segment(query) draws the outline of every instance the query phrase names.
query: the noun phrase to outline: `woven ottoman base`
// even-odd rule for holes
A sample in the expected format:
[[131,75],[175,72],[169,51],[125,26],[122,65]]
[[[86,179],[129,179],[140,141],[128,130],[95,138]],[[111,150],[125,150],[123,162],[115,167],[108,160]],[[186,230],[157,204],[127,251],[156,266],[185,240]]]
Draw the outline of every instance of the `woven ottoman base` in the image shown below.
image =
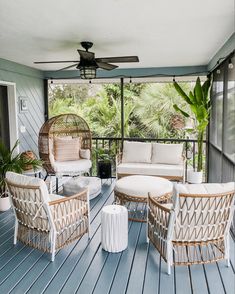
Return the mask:
[[63,195],[66,196],[71,196],[78,193],[84,189],[85,188],[89,188],[89,196],[90,200],[98,196],[101,192],[101,179],[100,179],[97,177],[89,177],[80,176],[72,178],[63,185]]
[[146,208],[148,197],[148,193],[150,193],[156,197],[161,197],[165,196],[166,200],[172,197],[173,187],[173,183],[168,180],[164,178],[151,176],[136,175],[134,176],[128,176],[117,180],[115,185],[114,192],[115,200],[116,204],[123,205],[128,209],[129,219],[134,221],[145,222],[147,221],[147,212]]

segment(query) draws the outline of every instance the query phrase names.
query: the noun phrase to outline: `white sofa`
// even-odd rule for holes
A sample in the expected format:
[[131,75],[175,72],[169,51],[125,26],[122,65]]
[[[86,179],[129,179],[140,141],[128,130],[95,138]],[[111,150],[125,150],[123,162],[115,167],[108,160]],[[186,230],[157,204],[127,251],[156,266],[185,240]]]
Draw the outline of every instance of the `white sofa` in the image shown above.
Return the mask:
[[125,176],[132,175],[145,175],[158,176],[166,178],[172,180],[180,181],[184,182],[185,178],[185,165],[186,161],[183,155],[183,143],[177,144],[148,143],[128,141],[124,141],[123,148],[123,152],[117,155],[116,166],[116,171],[117,179]]

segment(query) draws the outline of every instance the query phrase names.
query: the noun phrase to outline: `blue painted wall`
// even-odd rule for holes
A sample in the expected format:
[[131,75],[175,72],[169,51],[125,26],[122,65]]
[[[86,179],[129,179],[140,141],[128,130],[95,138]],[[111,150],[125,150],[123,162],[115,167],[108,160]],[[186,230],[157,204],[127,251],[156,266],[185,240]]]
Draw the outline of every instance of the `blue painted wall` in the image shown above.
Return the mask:
[[[20,151],[28,150],[32,150],[38,154],[38,137],[39,129],[44,121],[44,98],[43,73],[35,69],[31,68],[12,62],[6,60],[0,59],[0,81],[5,81],[12,82],[16,83],[16,92],[18,108],[18,120],[19,128],[22,125],[26,127],[26,132],[21,134],[19,129],[20,148]],[[28,112],[24,113],[19,113],[19,97],[27,97],[28,101]]]

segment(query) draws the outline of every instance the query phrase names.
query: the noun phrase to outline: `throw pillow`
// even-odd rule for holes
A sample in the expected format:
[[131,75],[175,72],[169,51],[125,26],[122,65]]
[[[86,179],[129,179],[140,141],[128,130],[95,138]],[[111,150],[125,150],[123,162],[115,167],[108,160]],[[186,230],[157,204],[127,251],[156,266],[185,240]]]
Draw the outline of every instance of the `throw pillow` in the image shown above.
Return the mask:
[[54,152],[55,160],[58,161],[70,161],[79,160],[80,140],[80,138],[78,138],[66,139],[57,137],[54,141]]
[[168,144],[156,143],[152,143],[152,163],[169,164],[181,164],[182,162],[183,144]]
[[134,142],[130,141],[124,141],[123,149],[123,153],[122,162],[125,163],[151,163],[151,155],[152,147],[151,143]]

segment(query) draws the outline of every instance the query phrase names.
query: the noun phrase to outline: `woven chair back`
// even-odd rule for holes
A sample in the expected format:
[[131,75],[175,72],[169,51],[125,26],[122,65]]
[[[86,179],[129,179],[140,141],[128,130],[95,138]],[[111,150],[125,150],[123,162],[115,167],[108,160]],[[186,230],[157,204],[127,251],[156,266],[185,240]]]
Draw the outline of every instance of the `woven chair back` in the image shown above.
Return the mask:
[[70,136],[73,138],[79,137],[81,140],[81,149],[91,149],[92,144],[91,137],[91,133],[89,127],[87,123],[84,119],[77,115],[73,114],[63,114],[55,117],[51,118],[44,123],[40,130],[38,143],[39,149],[39,155],[43,162],[43,166],[48,173],[54,174],[55,172],[51,161],[51,156],[49,156],[53,153],[54,137],[63,137]]
[[176,208],[176,217],[173,240],[183,242],[183,241],[192,242],[212,240],[224,238],[225,232],[229,227],[231,222],[231,217],[233,209],[234,195],[234,191],[228,193],[209,195],[201,195],[183,194],[179,194],[178,201]]
[[43,198],[41,189],[37,186],[19,185],[6,180],[8,189],[10,193],[13,207],[18,221],[20,225],[33,229],[37,229],[39,231],[50,231],[50,222],[51,218],[48,212],[49,210],[48,205]]

